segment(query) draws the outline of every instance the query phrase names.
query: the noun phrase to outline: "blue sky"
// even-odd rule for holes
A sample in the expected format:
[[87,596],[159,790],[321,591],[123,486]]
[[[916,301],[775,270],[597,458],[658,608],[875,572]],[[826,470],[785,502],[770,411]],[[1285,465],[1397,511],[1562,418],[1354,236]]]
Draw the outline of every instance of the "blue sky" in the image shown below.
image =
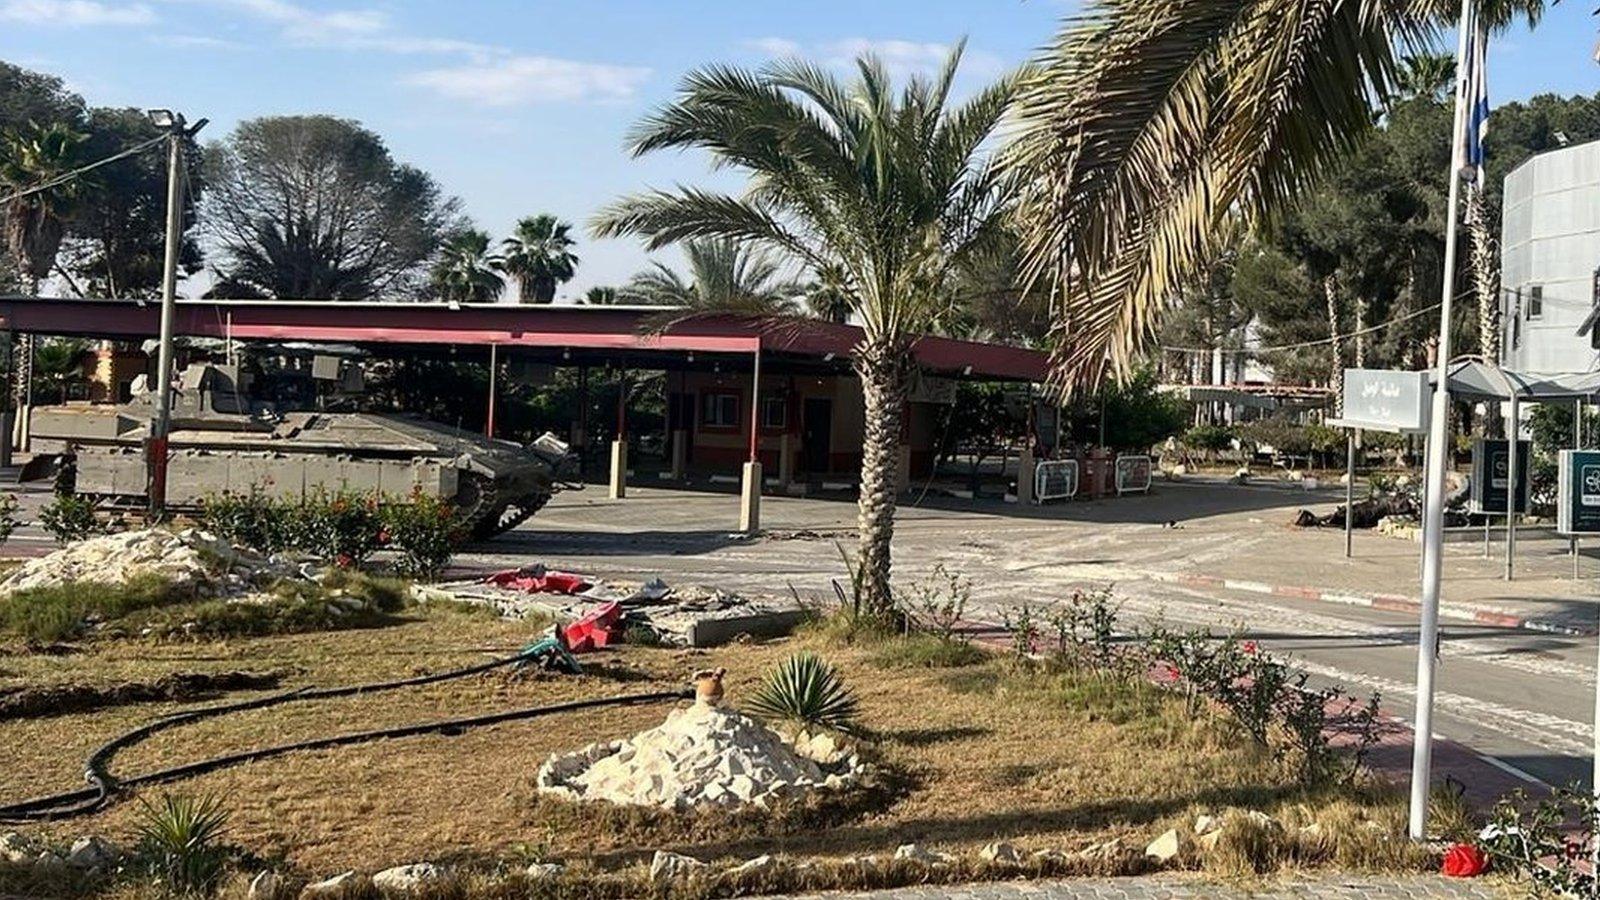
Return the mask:
[[[956,38],[968,37],[967,79],[974,84],[1026,59],[1079,4],[1073,0],[595,0],[437,0],[430,2],[370,0],[0,0],[0,59],[60,75],[95,105],[164,106],[212,119],[205,136],[218,137],[241,119],[270,114],[321,112],[356,118],[385,137],[397,157],[430,171],[480,225],[500,237],[519,216],[547,210],[582,225],[596,208],[629,191],[678,183],[735,185],[726,174],[711,174],[700,157],[665,153],[633,161],[623,150],[623,136],[630,125],[669,96],[683,72],[710,61],[758,64],[771,56],[798,53],[843,63],[862,49],[875,50],[900,72],[929,67]],[[1600,69],[1591,58],[1597,29],[1591,3],[1568,0],[1555,6],[1535,33],[1519,27],[1496,42],[1491,57],[1491,91],[1496,102],[1552,91],[1567,94],[1600,92]],[[635,241],[593,241],[584,235],[578,276],[562,293],[623,281],[648,260]]]

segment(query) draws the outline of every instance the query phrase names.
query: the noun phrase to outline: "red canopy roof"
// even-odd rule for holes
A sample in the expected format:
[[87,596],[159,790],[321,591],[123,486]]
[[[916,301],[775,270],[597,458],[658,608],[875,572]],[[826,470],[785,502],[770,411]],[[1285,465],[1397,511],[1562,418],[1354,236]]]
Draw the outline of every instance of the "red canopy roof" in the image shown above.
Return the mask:
[[[543,305],[462,305],[318,301],[185,301],[178,302],[175,333],[186,336],[261,340],[418,345],[498,345],[503,347],[608,349],[652,353],[752,353],[757,350],[821,358],[848,358],[861,338],[860,328],[808,318],[694,317],[657,332],[649,324],[664,311],[658,307]],[[155,301],[0,298],[0,322],[14,331],[115,339],[146,338],[158,335],[160,303]],[[923,370],[985,379],[1043,381],[1048,370],[1048,355],[1024,348],[930,336],[919,339],[914,350]]]

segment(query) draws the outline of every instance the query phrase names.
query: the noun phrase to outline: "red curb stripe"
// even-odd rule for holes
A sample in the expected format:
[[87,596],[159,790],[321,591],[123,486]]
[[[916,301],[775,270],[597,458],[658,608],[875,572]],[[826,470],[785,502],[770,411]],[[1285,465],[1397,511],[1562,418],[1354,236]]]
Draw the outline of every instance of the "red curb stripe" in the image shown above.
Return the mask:
[[1402,612],[1413,612],[1420,609],[1421,604],[1410,599],[1380,596],[1375,596],[1372,603],[1373,608],[1384,610]]
[[1480,610],[1474,612],[1473,619],[1478,622],[1509,628],[1523,628],[1524,620],[1520,617]]
[[1272,587],[1272,595],[1315,601],[1320,601],[1322,597],[1322,591],[1312,588],[1280,585]]

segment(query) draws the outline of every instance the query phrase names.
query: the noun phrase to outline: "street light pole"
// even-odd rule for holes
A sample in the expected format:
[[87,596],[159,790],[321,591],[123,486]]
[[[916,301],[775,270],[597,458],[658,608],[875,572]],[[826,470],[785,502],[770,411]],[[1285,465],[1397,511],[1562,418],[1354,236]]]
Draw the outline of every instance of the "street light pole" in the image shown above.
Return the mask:
[[177,273],[182,239],[182,142],[202,129],[208,120],[202,119],[189,129],[182,115],[166,110],[151,110],[149,116],[155,125],[166,130],[168,137],[168,178],[165,247],[158,353],[155,389],[157,393],[155,411],[146,445],[148,480],[148,519],[153,522],[160,520],[165,514],[168,443],[171,425],[173,366],[173,346]]

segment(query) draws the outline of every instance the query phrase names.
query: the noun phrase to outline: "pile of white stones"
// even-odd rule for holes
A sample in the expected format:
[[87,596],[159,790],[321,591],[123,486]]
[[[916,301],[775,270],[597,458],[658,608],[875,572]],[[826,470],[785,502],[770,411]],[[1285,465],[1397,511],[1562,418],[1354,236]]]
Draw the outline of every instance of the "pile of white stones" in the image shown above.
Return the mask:
[[189,587],[206,596],[231,596],[248,592],[267,581],[297,573],[292,563],[231,546],[229,542],[198,529],[169,530],[157,528],[135,530],[85,539],[23,564],[0,582],[0,598],[23,590],[84,582],[119,585],[141,576],[155,575],[180,587]]
[[681,810],[704,806],[767,805],[771,800],[815,790],[842,790],[859,783],[866,769],[860,758],[824,736],[808,738],[792,745],[757,721],[735,711],[698,702],[688,708],[672,711],[662,725],[641,732],[630,739],[592,745],[574,753],[553,755],[541,768],[536,781],[540,791],[572,800],[597,801]]

